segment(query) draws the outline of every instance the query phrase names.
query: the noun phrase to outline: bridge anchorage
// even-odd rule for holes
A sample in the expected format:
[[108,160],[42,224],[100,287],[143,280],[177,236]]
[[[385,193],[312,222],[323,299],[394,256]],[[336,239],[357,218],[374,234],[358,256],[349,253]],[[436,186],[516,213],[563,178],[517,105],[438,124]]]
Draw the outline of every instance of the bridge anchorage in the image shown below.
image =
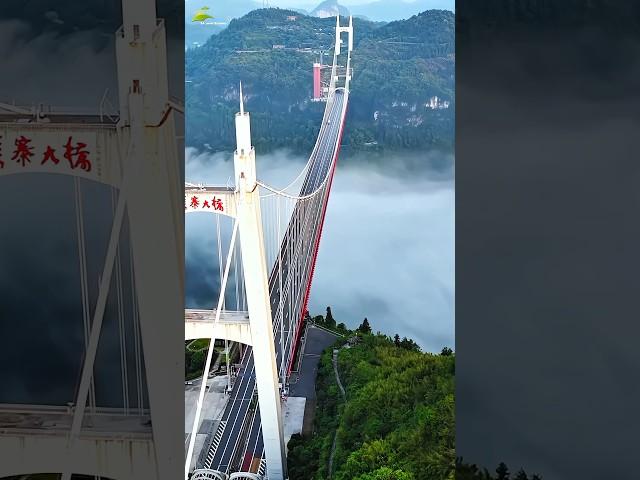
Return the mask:
[[[185,189],[185,213],[209,212],[228,217],[233,226],[225,262],[219,246],[218,254],[221,286],[217,306],[214,310],[185,310],[185,338],[210,338],[204,372],[209,372],[215,339],[231,340],[249,345],[245,350],[221,420],[216,430],[211,432],[198,459],[193,456],[207,382],[201,384],[185,462],[185,478],[222,480],[241,479],[283,480],[287,478],[282,403],[286,399],[288,379],[293,366],[301,333],[332,181],[340,148],[348,101],[351,76],[351,52],[353,48],[353,25],[350,17],[348,26],[342,27],[336,17],[336,39],[324,114],[316,143],[307,163],[296,179],[283,189],[278,189],[258,180],[254,149],[251,143],[250,118],[244,107],[242,88],[240,83],[240,110],[235,117],[237,147],[234,153],[234,186],[215,186],[187,182]],[[342,33],[348,34],[347,49],[343,48]],[[341,48],[346,54],[346,63],[340,66]],[[237,311],[228,310],[229,303],[234,303]],[[227,286],[235,281],[235,292]]]

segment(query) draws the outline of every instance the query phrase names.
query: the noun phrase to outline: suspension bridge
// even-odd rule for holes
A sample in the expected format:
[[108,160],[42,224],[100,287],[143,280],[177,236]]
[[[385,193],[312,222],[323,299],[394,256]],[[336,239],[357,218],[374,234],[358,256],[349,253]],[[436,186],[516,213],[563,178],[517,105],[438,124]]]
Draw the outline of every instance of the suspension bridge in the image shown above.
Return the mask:
[[[234,186],[216,186],[187,181],[185,189],[185,213],[208,212],[230,218],[231,235],[224,259],[219,219],[217,228],[220,289],[217,305],[213,310],[185,310],[185,338],[211,338],[202,378],[210,370],[215,339],[233,340],[250,346],[245,349],[217,430],[213,431],[196,461],[196,469],[191,468],[207,382],[201,383],[185,461],[185,479],[198,480],[266,479],[286,480],[286,450],[283,433],[282,402],[286,396],[288,379],[296,356],[316,261],[332,181],[338,157],[348,103],[353,43],[353,26],[351,17],[347,26],[342,26],[336,17],[335,46],[326,96],[326,106],[316,143],[307,163],[297,177],[285,188],[275,188],[259,179],[251,137],[249,113],[245,109],[241,83],[239,88],[240,110],[235,117],[237,149],[234,153]],[[348,35],[345,49],[341,34]]]

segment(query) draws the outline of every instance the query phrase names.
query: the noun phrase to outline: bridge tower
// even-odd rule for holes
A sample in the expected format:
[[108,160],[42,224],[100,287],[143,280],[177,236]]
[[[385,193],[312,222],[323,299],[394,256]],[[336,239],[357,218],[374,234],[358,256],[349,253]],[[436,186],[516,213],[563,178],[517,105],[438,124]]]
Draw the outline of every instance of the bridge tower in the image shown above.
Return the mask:
[[[235,116],[236,138],[236,149],[234,153],[235,188],[215,187],[202,190],[197,189],[185,195],[185,207],[187,211],[197,211],[202,202],[219,205],[218,213],[235,218],[240,240],[240,248],[248,314],[248,325],[243,315],[233,315],[221,310],[226,278],[222,281],[218,307],[214,312],[205,313],[188,310],[185,315],[185,337],[190,338],[211,338],[210,349],[214,338],[222,338],[241,342],[253,348],[255,375],[267,470],[267,478],[271,480],[284,480],[286,476],[286,459],[277,363],[268,278],[267,263],[260,205],[260,190],[257,183],[255,153],[251,140],[250,115],[244,108],[243,92],[241,83],[239,89],[240,100],[239,111]],[[189,474],[206,382],[202,382],[185,465],[185,478]],[[221,472],[206,469],[195,471],[200,475],[227,475]],[[189,321],[198,316],[202,321]],[[209,356],[204,371],[209,368]],[[231,260],[231,249],[227,261]]]
[[255,150],[251,144],[250,121],[249,113],[244,111],[242,88],[240,83],[240,111],[235,116],[237,148],[234,154],[234,166],[237,189],[236,201],[245,283],[253,349],[255,357],[256,380],[267,466],[267,475],[270,480],[278,480],[286,478],[286,461],[278,377],[278,369],[276,361],[271,308],[268,287],[268,277],[260,208],[260,192],[257,186],[255,159]]
[[336,17],[336,36],[335,51],[336,55],[340,55],[341,50],[341,46],[343,41],[339,35],[344,32],[348,34],[347,46],[349,54],[353,49],[353,25],[352,16],[349,17],[349,23],[347,27],[340,26],[340,18],[338,14]]
[[[0,124],[0,132],[12,137],[27,136],[38,149],[50,142],[60,148],[63,140],[79,137],[89,146],[91,167],[64,170],[64,162],[27,165],[31,173],[57,173],[87,179],[108,185],[117,191],[117,199],[95,305],[91,305],[93,311],[82,363],[80,379],[74,402],[64,406],[16,405],[0,406],[3,428],[0,439],[3,460],[0,464],[0,477],[45,472],[62,473],[64,479],[80,474],[126,480],[142,478],[174,480],[181,468],[182,432],[166,413],[183,403],[182,384],[184,375],[178,360],[180,351],[168,355],[163,341],[180,331],[184,297],[183,216],[180,206],[181,183],[173,111],[179,108],[169,100],[165,28],[163,20],[156,18],[156,0],[122,0],[123,25],[115,34],[120,106],[117,118],[61,112],[30,119],[16,109],[14,119]],[[125,216],[129,217],[129,233],[139,328],[149,409],[135,415],[130,413],[128,405],[103,411],[90,402],[97,353]],[[0,171],[0,175],[19,173],[26,170],[12,162]]]

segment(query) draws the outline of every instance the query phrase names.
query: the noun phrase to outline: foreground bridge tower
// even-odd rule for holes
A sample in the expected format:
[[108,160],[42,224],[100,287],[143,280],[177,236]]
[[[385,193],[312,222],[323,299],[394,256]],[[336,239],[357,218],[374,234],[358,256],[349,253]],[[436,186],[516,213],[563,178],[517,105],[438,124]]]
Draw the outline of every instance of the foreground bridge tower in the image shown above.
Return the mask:
[[252,341],[255,358],[256,381],[267,465],[267,474],[269,479],[276,480],[286,478],[285,474],[286,462],[280,399],[278,384],[278,369],[276,361],[271,308],[269,299],[268,280],[260,207],[260,193],[256,181],[255,150],[251,144],[250,123],[249,113],[244,111],[242,88],[240,84],[240,112],[235,116],[237,148],[234,154],[234,166],[237,189],[236,198],[237,218],[239,229]]
[[[185,314],[185,338],[211,338],[210,349],[217,337],[248,344],[253,348],[255,375],[267,473],[269,480],[286,480],[286,460],[275,340],[271,307],[267,266],[260,200],[260,195],[256,175],[255,151],[251,143],[250,115],[244,109],[242,87],[240,83],[240,109],[235,118],[237,146],[234,155],[234,170],[235,186],[232,190],[227,187],[198,187],[185,193],[185,212],[203,211],[204,205],[214,205],[215,209],[210,211],[235,218],[235,223],[239,235],[243,274],[248,314],[248,325],[241,311],[236,315],[221,310],[227,273],[222,281],[218,308],[212,312],[187,310]],[[189,473],[206,383],[200,385],[200,395],[185,464],[185,479]],[[227,473],[206,469],[195,471],[194,478],[227,478]],[[239,475],[256,475],[246,472],[237,472],[228,478],[235,478]],[[232,256],[232,244],[227,262]],[[251,375],[251,371],[244,371],[243,375]],[[206,362],[205,371],[210,367]]]

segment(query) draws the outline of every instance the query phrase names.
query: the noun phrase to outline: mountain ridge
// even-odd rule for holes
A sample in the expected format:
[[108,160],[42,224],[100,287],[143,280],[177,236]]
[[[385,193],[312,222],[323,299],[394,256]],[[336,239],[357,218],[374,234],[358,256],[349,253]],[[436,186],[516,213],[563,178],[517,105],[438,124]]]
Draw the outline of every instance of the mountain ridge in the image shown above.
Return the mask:
[[335,17],[336,14],[340,14],[342,16],[347,16],[350,14],[349,9],[344,6],[339,4],[337,0],[324,0],[319,4],[310,12],[310,16],[313,16],[321,18],[331,17]]
[[[246,108],[251,111],[255,146],[264,151],[285,147],[301,153],[311,151],[325,104],[312,101],[312,64],[318,61],[320,50],[326,51],[324,64],[330,61],[335,31],[335,19],[306,16],[289,9],[256,9],[241,18],[232,20],[227,28],[200,48],[187,51],[185,72],[187,77],[187,145],[217,151],[232,151],[235,139],[232,122],[238,103],[238,82],[242,79]],[[381,24],[354,18],[354,39],[352,92],[343,149],[347,153],[363,150],[377,152],[386,150],[436,148],[452,151],[453,145],[455,63],[454,44],[454,14],[448,11],[430,10],[405,20]],[[431,108],[427,105],[437,96],[448,108]]]

